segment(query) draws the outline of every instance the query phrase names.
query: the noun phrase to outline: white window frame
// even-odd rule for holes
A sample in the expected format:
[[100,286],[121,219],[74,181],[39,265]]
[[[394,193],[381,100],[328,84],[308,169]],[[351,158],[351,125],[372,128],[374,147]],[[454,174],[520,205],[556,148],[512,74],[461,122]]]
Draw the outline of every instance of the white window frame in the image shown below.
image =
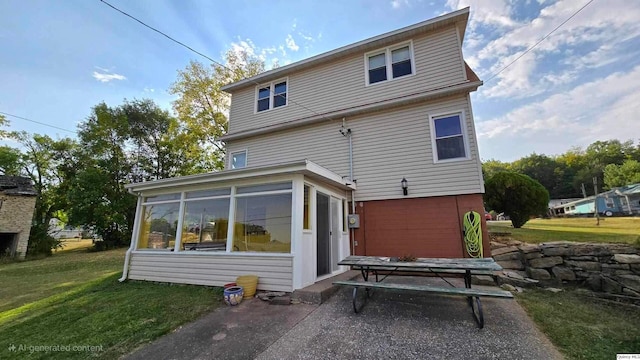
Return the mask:
[[[256,86],[255,91],[254,110],[254,114],[260,114],[265,113],[271,111],[275,109],[279,109],[287,107],[289,103],[288,101],[290,90],[289,76],[284,78],[278,79],[270,82],[261,84]],[[274,109],[275,85],[280,83],[285,82],[287,87],[285,104]],[[259,98],[259,90],[268,86],[270,90],[269,97],[269,108],[262,111],[258,111],[257,107]]]
[[[241,149],[243,150],[234,151],[230,153],[229,158],[229,169],[242,169],[247,167],[248,163],[248,149]],[[242,153],[244,152],[245,154],[245,163],[243,167],[239,167],[235,168],[233,166],[233,158],[234,154]]]
[[[434,164],[441,163],[453,162],[471,160],[470,152],[469,137],[467,128],[465,115],[463,110],[450,112],[433,114],[429,114],[432,153]],[[436,139],[435,122],[438,118],[442,118],[456,115],[460,116],[459,117],[461,132],[463,139],[465,153],[464,157],[455,158],[439,160],[438,156]]]
[[[416,74],[415,58],[413,44],[412,40],[403,42],[384,48],[379,49],[365,53],[364,57],[365,71],[365,86],[373,86],[391,81],[412,77]],[[402,48],[407,46],[409,47],[411,66],[412,73],[395,78],[393,78],[392,63],[392,57],[391,55],[392,51]],[[385,53],[385,63],[387,76],[386,80],[370,84],[369,79],[369,57],[381,54],[381,53]]]

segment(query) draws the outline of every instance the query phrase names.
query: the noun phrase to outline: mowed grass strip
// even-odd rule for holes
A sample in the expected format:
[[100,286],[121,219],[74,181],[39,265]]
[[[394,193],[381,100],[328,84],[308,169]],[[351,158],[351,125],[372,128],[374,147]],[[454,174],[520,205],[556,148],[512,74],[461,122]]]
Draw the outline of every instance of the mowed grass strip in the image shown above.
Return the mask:
[[[199,286],[183,286],[131,281],[123,283],[118,282],[124,259],[124,249],[92,253],[75,251],[58,253],[48,258],[0,265],[0,305],[0,358],[59,359],[77,359],[94,358],[115,359],[160,336],[222,305],[222,289]],[[31,352],[29,347],[53,345],[70,346],[95,346],[94,351],[37,351],[41,349]],[[17,302],[11,297],[25,293]],[[14,346],[16,351],[8,350]]]
[[488,223],[489,232],[510,232],[514,239],[530,243],[537,243],[557,241],[587,242],[596,243],[623,243],[640,245],[640,218],[625,217],[619,218],[602,218],[598,227],[595,218],[570,218],[536,219],[530,220],[521,229],[514,229],[509,221],[492,222]]
[[603,302],[589,296],[587,291],[576,290],[554,293],[544,290],[528,290],[516,296],[518,301],[541,329],[558,348],[567,359],[616,359],[616,354],[629,353],[636,354],[640,353],[640,312],[637,306]]

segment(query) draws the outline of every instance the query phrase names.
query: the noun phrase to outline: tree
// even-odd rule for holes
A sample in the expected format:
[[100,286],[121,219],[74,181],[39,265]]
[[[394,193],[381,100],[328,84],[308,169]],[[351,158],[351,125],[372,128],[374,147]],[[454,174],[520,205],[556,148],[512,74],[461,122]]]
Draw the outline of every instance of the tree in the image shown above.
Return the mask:
[[509,215],[514,228],[520,228],[528,221],[531,216],[545,214],[548,208],[549,197],[549,193],[540,183],[526,175],[520,174],[513,172],[500,172],[489,178],[485,183],[485,202],[490,208],[499,212],[503,212]]
[[514,171],[528,176],[541,183],[549,192],[551,197],[556,198],[562,198],[565,190],[563,185],[564,175],[563,165],[554,159],[546,155],[533,153],[514,162],[511,167]]
[[56,140],[44,135],[22,133],[14,133],[14,137],[22,144],[23,150],[18,161],[20,166],[20,175],[29,177],[33,183],[37,194],[29,242],[28,253],[32,254],[39,253],[50,254],[52,249],[59,246],[59,242],[48,234],[50,220],[54,218],[56,213],[67,208],[66,188],[69,178],[65,170],[68,165],[68,160],[77,145],[74,140],[67,138]]
[[12,148],[8,146],[0,146],[0,175],[5,175],[16,176],[20,174],[20,167],[21,169],[20,159],[22,154],[18,149]]
[[604,180],[605,186],[609,189],[636,183],[640,183],[640,162],[633,160],[625,160],[622,165],[608,164],[604,170]]
[[202,172],[204,168],[203,155],[207,153],[195,143],[183,139],[185,132],[181,128],[178,120],[170,115],[168,111],[160,109],[151,99],[126,101],[115,111],[125,116],[129,128],[128,137],[125,141],[131,143],[130,155],[134,164],[134,172],[137,177],[134,181],[159,179]]
[[177,80],[169,89],[170,94],[178,95],[178,99],[174,101],[173,106],[183,126],[180,133],[184,141],[198,144],[200,148],[204,149],[202,162],[204,171],[218,170],[224,168],[224,158],[225,152],[223,144],[219,140],[220,136],[225,135],[228,129],[227,115],[229,111],[230,99],[229,94],[219,89],[226,84],[259,74],[265,70],[263,61],[245,51],[236,52],[231,50],[226,53],[226,68],[212,64],[208,66],[197,61],[191,61],[184,70],[179,70]]
[[135,215],[136,199],[124,187],[125,183],[131,181],[133,165],[126,151],[130,129],[126,115],[117,108],[109,108],[106,104],[102,103],[92,108],[92,113],[85,122],[80,124],[78,133],[81,145],[75,157],[75,175],[68,191],[68,198],[72,204],[68,213],[70,223],[93,231],[102,237],[105,248],[121,246],[129,243]]
[[483,179],[487,179],[493,176],[495,173],[505,171],[510,171],[511,165],[512,164],[493,159],[482,162],[482,167]]

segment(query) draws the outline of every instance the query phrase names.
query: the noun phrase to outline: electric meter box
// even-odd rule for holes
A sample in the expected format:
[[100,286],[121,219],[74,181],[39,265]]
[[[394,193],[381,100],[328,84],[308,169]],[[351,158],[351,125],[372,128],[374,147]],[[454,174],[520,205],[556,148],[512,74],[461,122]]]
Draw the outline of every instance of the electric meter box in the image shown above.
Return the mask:
[[356,229],[360,227],[360,221],[359,214],[349,214],[347,219],[348,221],[348,228],[352,229]]

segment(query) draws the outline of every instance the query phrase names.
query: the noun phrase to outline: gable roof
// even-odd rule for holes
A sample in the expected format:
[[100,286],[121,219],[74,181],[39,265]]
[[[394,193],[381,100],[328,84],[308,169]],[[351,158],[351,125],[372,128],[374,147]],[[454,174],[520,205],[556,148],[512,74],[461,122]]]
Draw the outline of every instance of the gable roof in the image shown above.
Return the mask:
[[322,63],[347,56],[356,53],[362,53],[389,45],[415,35],[424,33],[447,26],[456,25],[460,29],[461,42],[464,36],[469,15],[469,6],[462,9],[449,13],[412,25],[345,46],[291,64],[267,71],[253,77],[245,79],[223,86],[221,90],[231,92],[245,87],[251,85],[277,79],[293,71],[297,71],[315,66]]
[[8,176],[0,175],[0,192],[7,195],[26,196],[36,196],[37,193],[30,179],[25,177],[13,176]]

